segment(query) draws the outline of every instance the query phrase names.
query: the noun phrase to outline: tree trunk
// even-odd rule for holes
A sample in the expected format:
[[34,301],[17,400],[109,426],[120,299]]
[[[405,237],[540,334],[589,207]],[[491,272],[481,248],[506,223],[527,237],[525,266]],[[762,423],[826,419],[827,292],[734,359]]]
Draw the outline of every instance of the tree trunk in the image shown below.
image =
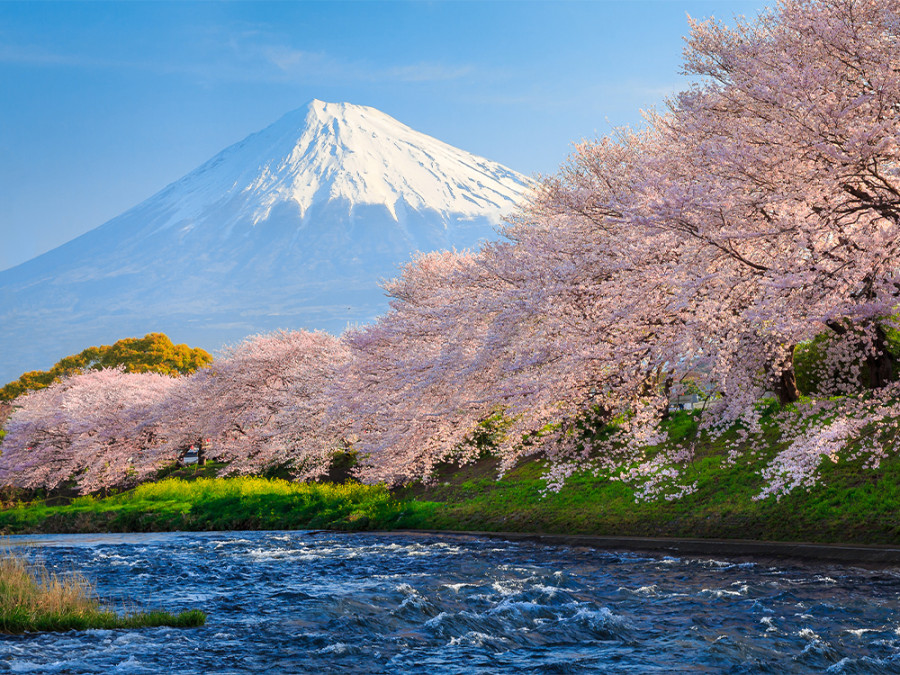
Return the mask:
[[870,353],[866,358],[866,363],[868,371],[868,384],[871,389],[882,388],[894,380],[895,359],[888,349],[886,333],[880,325],[876,324],[875,329],[874,353]]
[[662,394],[665,405],[661,417],[662,420],[667,420],[670,416],[670,406],[669,402],[674,381],[672,374],[667,374],[664,382]]
[[780,372],[773,376],[773,387],[780,404],[783,405],[795,402],[800,399],[800,392],[797,384],[793,361],[794,345],[790,345],[786,355],[780,366]]

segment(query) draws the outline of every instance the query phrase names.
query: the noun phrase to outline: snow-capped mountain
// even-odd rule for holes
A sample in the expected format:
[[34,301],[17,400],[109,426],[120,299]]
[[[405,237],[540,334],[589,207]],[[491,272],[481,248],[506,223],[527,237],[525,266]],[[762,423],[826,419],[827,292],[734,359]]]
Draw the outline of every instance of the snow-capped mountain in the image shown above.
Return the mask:
[[149,199],[95,229],[47,253],[0,274],[0,385],[29,369],[48,367],[61,357],[89,346],[154,331],[167,332],[174,340],[213,350],[253,333],[280,328],[319,328],[338,333],[349,323],[366,322],[386,309],[387,302],[377,282],[393,275],[414,251],[469,247],[496,236],[495,228],[529,188],[532,182],[516,172],[419,133],[374,108],[314,101],[227,149]]

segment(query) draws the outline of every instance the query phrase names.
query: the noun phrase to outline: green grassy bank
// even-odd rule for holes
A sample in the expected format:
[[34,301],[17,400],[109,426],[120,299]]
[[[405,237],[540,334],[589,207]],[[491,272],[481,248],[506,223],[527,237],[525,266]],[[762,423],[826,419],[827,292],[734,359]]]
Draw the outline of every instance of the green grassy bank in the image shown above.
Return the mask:
[[852,446],[837,464],[827,460],[820,467],[822,480],[810,490],[798,489],[779,499],[754,500],[765,484],[759,472],[782,447],[775,438],[766,452],[748,453],[733,463],[727,461],[726,443],[734,437],[730,433],[713,441],[696,435],[696,420],[684,413],[669,422],[672,440],[695,439],[695,458],[685,470],[681,482],[696,483],[696,492],[675,500],[635,501],[635,486],[588,472],[573,475],[559,493],[545,493],[542,462],[535,460],[522,463],[497,481],[498,460],[488,457],[470,466],[444,466],[430,482],[392,491],[384,487],[354,484],[296,484],[275,478],[197,478],[193,470],[105,498],[83,497],[55,506],[39,501],[14,505],[0,511],[0,529],[6,533],[271,529],[319,529],[354,530],[403,528],[630,536],[724,538],[866,544],[900,544],[900,458],[891,455],[876,469],[863,468],[863,460],[851,460]]
[[829,486],[795,492],[779,500],[754,501],[762,482],[736,467],[723,468],[714,461],[700,462],[695,471],[699,490],[676,501],[635,502],[633,489],[618,481],[599,480],[589,473],[574,475],[560,493],[543,496],[542,466],[537,462],[523,464],[496,482],[493,462],[488,461],[462,469],[457,476],[431,487],[410,488],[399,495],[425,501],[431,508],[421,513],[418,527],[433,529],[603,535],[614,536],[745,539],[829,543],[900,544],[900,461],[861,476],[846,467],[831,471]]
[[697,418],[681,412],[668,421],[670,442],[693,441],[694,457],[678,481],[683,484],[696,484],[696,492],[671,500],[635,501],[636,486],[588,472],[574,474],[559,493],[546,493],[541,460],[522,463],[497,481],[497,461],[489,458],[470,466],[445,469],[430,486],[412,486],[396,493],[398,497],[437,505],[422,515],[428,529],[523,532],[617,536],[738,539],[796,542],[875,544],[900,544],[900,456],[892,455],[882,461],[878,469],[864,468],[864,459],[850,458],[858,448],[852,443],[835,462],[825,459],[819,467],[820,481],[810,489],[798,488],[780,498],[756,499],[766,484],[760,472],[786,444],[776,435],[773,426],[763,423],[769,441],[765,449],[746,452],[729,463],[727,445],[739,435],[736,428],[713,440],[697,432]]
[[50,505],[42,501],[21,503],[0,511],[0,530],[6,533],[133,532],[147,531],[273,529],[333,529],[342,530],[385,529],[416,526],[421,511],[430,511],[432,506],[398,500],[384,486],[366,486],[355,483],[333,484],[298,484],[279,479],[252,477],[186,479],[169,477],[154,483],[146,483],[126,492],[101,498],[89,496],[75,498],[66,504]]

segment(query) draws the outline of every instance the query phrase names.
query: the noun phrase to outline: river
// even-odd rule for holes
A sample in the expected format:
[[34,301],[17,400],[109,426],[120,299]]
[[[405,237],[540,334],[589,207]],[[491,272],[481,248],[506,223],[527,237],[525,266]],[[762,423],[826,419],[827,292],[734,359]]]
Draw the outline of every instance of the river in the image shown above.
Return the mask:
[[78,570],[95,582],[98,594],[120,606],[179,610],[198,607],[208,614],[207,625],[198,629],[104,630],[0,637],[0,670],[23,673],[423,673],[666,673],[679,672],[748,673],[900,673],[900,568],[891,565],[874,569],[827,563],[780,563],[611,551],[479,538],[424,535],[292,531],[31,536],[9,537],[11,543],[29,542],[28,555],[61,572]]

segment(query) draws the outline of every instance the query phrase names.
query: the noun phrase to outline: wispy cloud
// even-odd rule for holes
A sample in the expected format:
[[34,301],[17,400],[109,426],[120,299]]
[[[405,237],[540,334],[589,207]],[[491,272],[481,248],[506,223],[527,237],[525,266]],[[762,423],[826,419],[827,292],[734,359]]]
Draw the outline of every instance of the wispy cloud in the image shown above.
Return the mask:
[[376,64],[365,60],[348,59],[323,51],[305,50],[280,41],[262,28],[250,27],[239,30],[206,26],[198,36],[199,48],[186,55],[120,60],[96,57],[79,53],[69,53],[36,45],[13,44],[0,42],[0,64],[5,64],[52,68],[56,67],[136,70],[166,74],[180,74],[195,78],[207,85],[223,82],[265,82],[298,84],[393,83],[425,83],[458,80],[477,74],[478,69],[470,64],[428,62]]
[[[474,66],[433,62],[420,62],[408,64],[378,65],[364,61],[342,59],[323,52],[312,52],[280,44],[257,46],[256,51],[276,69],[280,78],[296,81],[302,81],[326,79],[330,82],[367,82],[371,83],[402,82],[414,83],[439,82],[461,79],[475,72]],[[252,50],[244,54],[251,57],[248,62],[253,62]]]

